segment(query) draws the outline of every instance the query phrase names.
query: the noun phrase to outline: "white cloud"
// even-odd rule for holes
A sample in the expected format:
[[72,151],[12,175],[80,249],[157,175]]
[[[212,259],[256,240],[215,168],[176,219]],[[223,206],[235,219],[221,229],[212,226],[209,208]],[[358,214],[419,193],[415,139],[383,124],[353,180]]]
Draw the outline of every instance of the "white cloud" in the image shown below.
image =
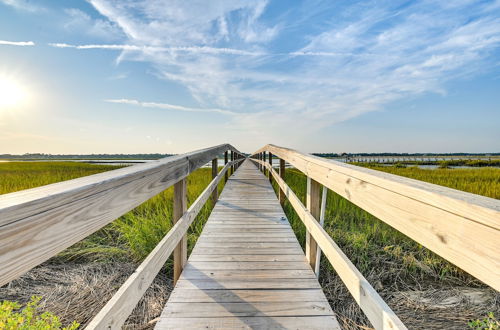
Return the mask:
[[0,40],[0,45],[4,45],[19,46],[33,46],[36,44],[32,41],[12,41]]
[[211,112],[226,115],[233,115],[237,114],[231,111],[217,108],[195,108],[176,105],[166,103],[150,102],[143,102],[133,99],[109,99],[105,102],[131,105],[149,108],[156,108],[170,110],[188,112],[196,112],[207,113]]
[[33,4],[32,2],[24,0],[0,0],[0,3],[7,5],[19,10],[22,10],[30,12],[39,12],[44,10],[44,8],[38,6]]
[[[490,53],[498,49],[500,42],[500,15],[498,6],[462,1],[450,4],[428,0],[401,6],[392,2],[377,2],[377,6],[355,3],[346,5],[339,14],[333,3],[323,3],[318,10],[313,2],[304,4],[301,12],[330,12],[336,17],[318,29],[317,15],[301,15],[300,26],[315,26],[312,30],[296,29],[296,15],[282,16],[270,26],[263,18],[267,8],[267,1],[216,0],[207,5],[205,1],[130,1],[90,0],[91,4],[103,15],[120,27],[127,36],[127,45],[94,45],[72,46],[80,49],[97,48],[122,50],[120,60],[136,60],[151,63],[160,77],[184,85],[201,107],[230,109],[240,115],[232,117],[232,127],[240,127],[260,134],[262,126],[273,127],[266,134],[280,134],[280,126],[305,133],[369,112],[382,109],[390,102],[427,93],[442,93],[448,80],[480,74],[490,66]],[[272,42],[280,37],[289,38],[294,32],[296,49],[279,52],[279,46]]]
[[113,23],[107,20],[97,18],[95,19],[88,14],[81,10],[76,8],[69,8],[64,10],[67,17],[64,23],[64,29],[86,34],[93,37],[97,37],[103,39],[116,39],[123,36],[121,29]]

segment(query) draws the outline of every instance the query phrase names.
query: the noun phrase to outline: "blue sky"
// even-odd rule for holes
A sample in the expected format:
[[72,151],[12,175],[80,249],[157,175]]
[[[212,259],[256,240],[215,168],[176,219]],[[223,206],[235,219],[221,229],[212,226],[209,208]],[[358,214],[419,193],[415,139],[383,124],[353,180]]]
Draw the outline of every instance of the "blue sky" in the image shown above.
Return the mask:
[[56,1],[0,0],[0,83],[10,84],[23,91],[21,99],[7,105],[0,103],[0,153],[48,152],[53,153],[90,153],[183,152],[229,141],[243,151],[251,152],[267,142],[311,152],[500,152],[500,1],[323,1],[315,0],[299,1],[265,0],[243,1],[122,0]]

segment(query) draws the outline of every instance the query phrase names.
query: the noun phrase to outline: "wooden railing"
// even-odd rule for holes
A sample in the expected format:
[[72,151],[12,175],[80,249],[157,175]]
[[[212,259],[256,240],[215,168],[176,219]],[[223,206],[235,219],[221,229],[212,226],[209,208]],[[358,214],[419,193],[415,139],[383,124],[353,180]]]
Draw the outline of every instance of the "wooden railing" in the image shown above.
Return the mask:
[[[160,242],[91,322],[86,329],[113,329],[121,327],[170,255],[174,251],[174,281],[177,280],[187,259],[187,245],[186,232],[207,200],[211,197],[215,202],[217,198],[217,187],[222,178],[227,178],[228,171],[234,171],[245,157],[237,150],[229,144],[225,144],[144,164],[137,165],[81,178],[0,196],[0,286],[9,282],[68,247],[86,237],[170,186],[174,185],[174,201],[173,220],[175,224]],[[212,160],[212,181],[191,206],[187,209],[186,176],[210,161]],[[225,167],[218,173],[217,156],[225,155]],[[231,161],[228,161],[228,151],[231,151]]]
[[[293,150],[272,145],[267,145],[254,153],[251,158],[264,173],[269,173],[270,181],[273,177],[280,189],[279,198],[283,203],[285,195],[306,227],[306,256],[312,268],[318,271],[319,253],[322,251],[372,324],[377,329],[407,329],[404,325],[322,227],[321,218],[324,217],[326,189],[330,189],[459,267],[495,289],[500,291],[500,201],[440,186],[381,172],[325,159]],[[307,202],[305,206],[284,181],[285,161],[307,176]],[[273,156],[280,158],[279,174],[272,166]],[[324,190],[322,202],[320,198],[321,184]],[[269,162],[265,162],[267,152]]]

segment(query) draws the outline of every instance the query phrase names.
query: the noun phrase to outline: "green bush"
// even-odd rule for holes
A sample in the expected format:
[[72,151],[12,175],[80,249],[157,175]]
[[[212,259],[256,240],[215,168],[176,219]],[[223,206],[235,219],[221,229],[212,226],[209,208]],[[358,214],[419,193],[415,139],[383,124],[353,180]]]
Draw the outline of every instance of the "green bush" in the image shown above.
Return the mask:
[[30,301],[23,309],[19,303],[4,300],[0,305],[0,329],[4,330],[50,330],[54,329],[73,330],[78,328],[79,324],[75,321],[68,327],[62,327],[58,317],[48,312],[40,313],[38,305],[42,297],[33,296]]
[[484,319],[471,321],[468,323],[470,328],[477,330],[496,330],[500,329],[500,321],[498,321],[495,317],[493,312],[490,312]]

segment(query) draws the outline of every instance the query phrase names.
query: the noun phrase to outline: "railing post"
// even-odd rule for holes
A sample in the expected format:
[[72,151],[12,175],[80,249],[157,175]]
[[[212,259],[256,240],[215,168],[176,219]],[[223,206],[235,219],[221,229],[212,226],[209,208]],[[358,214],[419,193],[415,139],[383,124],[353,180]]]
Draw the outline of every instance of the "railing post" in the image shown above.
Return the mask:
[[[308,210],[317,221],[320,216],[320,190],[321,186],[318,182],[314,180],[307,176],[307,206],[306,206]],[[306,256],[309,263],[312,269],[315,270],[317,257],[316,258],[317,248],[317,243],[307,230],[306,235]]]
[[[235,155],[234,151],[231,151],[231,161],[234,161],[235,159]],[[231,176],[234,172],[234,165],[235,164],[231,165]]]
[[[216,158],[215,157],[212,161],[212,180],[217,176],[218,172],[218,159]],[[217,201],[218,197],[218,188],[216,187],[212,193],[212,199],[214,206]]]
[[[263,166],[263,172],[266,177],[267,175],[267,171],[265,166],[263,164],[262,168]],[[263,161],[265,164],[266,160],[266,153],[264,150],[263,155]]]
[[[224,156],[224,164],[225,166],[228,162],[228,151],[225,151]],[[225,180],[226,183],[228,179],[228,172],[226,171],[224,176]]]
[[[272,164],[273,166],[272,162],[273,156],[271,152],[269,152],[269,162],[271,170],[272,168]],[[268,171],[269,175],[269,180],[272,185],[272,179],[273,179],[272,175],[272,171],[270,170]]]
[[[321,226],[324,227],[325,216],[326,210],[326,203],[328,190],[326,186],[323,185],[322,193],[321,198],[321,204],[319,220]],[[320,268],[321,254],[321,250],[318,245],[317,250],[315,269],[316,277],[319,278]]]
[[[285,178],[285,160],[280,158],[279,172],[280,176],[284,181]],[[281,205],[285,205],[284,204],[286,198],[282,189],[280,187],[279,192],[279,200]]]
[[[174,184],[173,218],[172,221],[174,225],[183,215],[187,210],[187,179],[185,178]],[[179,278],[182,271],[187,261],[187,233],[181,240],[178,244],[174,250],[174,285]]]

